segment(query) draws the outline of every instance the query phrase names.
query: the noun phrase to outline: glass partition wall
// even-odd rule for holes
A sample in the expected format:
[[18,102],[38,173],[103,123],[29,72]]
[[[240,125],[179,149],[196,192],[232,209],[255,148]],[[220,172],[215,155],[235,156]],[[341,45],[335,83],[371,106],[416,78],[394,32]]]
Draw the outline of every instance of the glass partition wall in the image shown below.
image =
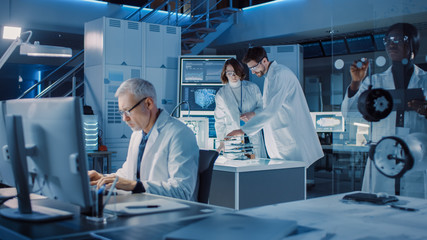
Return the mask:
[[[364,60],[370,64],[367,76],[385,72],[393,64],[385,49],[385,42],[390,41],[386,36],[387,29],[393,24],[400,22],[413,24],[418,30],[420,34],[420,47],[418,53],[413,60],[415,65],[427,71],[427,16],[420,17],[416,15],[417,9],[427,9],[427,2],[397,0],[399,1],[377,1],[390,4],[390,6],[379,5],[374,1],[363,10],[370,13],[372,20],[355,28],[353,32],[348,32],[344,29],[340,29],[344,24],[336,21],[341,17],[331,14],[331,26],[329,30],[329,36],[319,40],[301,43],[304,47],[304,89],[311,112],[341,112],[341,105],[351,81],[350,67],[356,61]],[[378,141],[380,136],[372,136],[373,129],[385,127],[383,121],[373,124],[365,120],[358,112],[344,117],[345,125],[344,131],[318,131],[318,135],[324,151],[325,157],[315,163],[309,170],[314,171],[315,186],[308,188],[308,197],[312,197],[361,190],[368,157],[369,143]],[[389,18],[383,18],[383,14],[394,15]],[[398,39],[391,39],[397,44]]]
[[[249,24],[240,24],[249,18],[238,16],[236,25],[243,25],[249,28],[237,27],[226,36],[230,38],[236,38],[240,35],[248,36],[244,43],[233,45],[233,49],[221,47],[216,48],[216,54],[234,54],[238,59],[242,59],[249,46],[262,46],[296,44],[302,45],[304,54],[302,79],[300,79],[312,116],[316,116],[329,113],[336,117],[341,111],[341,105],[351,81],[350,68],[354,62],[363,59],[369,62],[369,74],[373,75],[387,71],[392,63],[387,54],[384,42],[384,38],[388,28],[393,24],[401,22],[413,24],[418,30],[420,34],[420,48],[414,60],[415,65],[427,71],[427,1],[419,0],[367,0],[355,1],[321,0],[319,1],[282,1],[272,2],[268,11],[269,17],[267,22],[260,18],[252,19]],[[307,198],[353,191],[361,190],[369,149],[368,142],[372,139],[371,132],[373,128],[356,110],[353,114],[343,114],[344,120],[344,128],[338,128],[340,122],[334,119],[336,126],[330,131],[320,127],[318,134],[325,156],[310,167],[307,172],[308,183],[307,188]],[[244,9],[243,14],[254,14],[250,11],[262,11],[263,6],[258,8]],[[262,35],[257,36],[254,29],[262,29]],[[280,16],[274,16],[275,9],[280,9]],[[381,121],[373,127],[381,127]],[[255,34],[254,40],[249,38]],[[244,32],[238,34],[238,29]],[[270,36],[276,34],[276,39]],[[257,84],[262,87],[263,83]]]

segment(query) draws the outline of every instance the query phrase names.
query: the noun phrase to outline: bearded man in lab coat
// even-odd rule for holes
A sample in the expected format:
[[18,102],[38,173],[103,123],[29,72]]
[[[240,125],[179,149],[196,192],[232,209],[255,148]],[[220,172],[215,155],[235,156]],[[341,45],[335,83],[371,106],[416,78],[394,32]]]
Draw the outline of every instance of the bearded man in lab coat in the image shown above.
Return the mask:
[[[381,88],[390,90],[395,89],[404,89],[419,88],[423,89],[424,97],[427,97],[427,73],[413,63],[419,49],[420,43],[418,30],[413,25],[406,23],[398,23],[390,26],[384,38],[384,44],[389,58],[393,64],[385,72],[372,75],[372,77],[367,76],[367,71],[369,67],[369,61],[355,60],[350,69],[352,80],[350,85],[347,90],[341,107],[344,118],[362,117],[357,108],[359,96],[368,89],[372,83],[372,88]],[[427,133],[427,101],[425,100],[413,100],[407,104],[415,111],[393,111],[384,119],[377,122],[373,122],[372,133],[372,142],[378,142],[383,137],[394,135],[402,137],[410,133],[418,132]],[[362,187],[362,191],[384,192],[393,195],[399,190],[401,195],[416,197],[424,197],[424,193],[423,180],[411,181],[416,177],[410,176],[411,172],[406,173],[401,179],[401,184],[400,189],[395,189],[395,179],[387,178],[377,171],[375,167],[371,168],[371,161],[367,161]],[[369,173],[373,173],[371,177]]]
[[230,132],[228,136],[242,135],[245,133],[250,136],[258,132],[263,128],[264,134],[264,139],[267,151],[270,158],[274,158],[299,161],[305,162],[307,167],[317,160],[323,157],[323,152],[311,118],[306,100],[299,82],[296,76],[289,68],[274,61],[270,62],[263,47],[254,47],[249,49],[243,60],[253,74],[256,74],[259,78],[265,75],[263,95],[263,110],[254,116],[240,129]]
[[142,79],[134,78],[123,82],[117,90],[115,95],[118,99],[119,109],[123,119],[133,131],[129,145],[127,158],[123,165],[116,173],[105,176],[95,171],[89,171],[91,185],[105,186],[110,187],[115,178],[119,177],[116,185],[117,189],[138,193],[145,192],[188,200],[196,200],[197,194],[198,164],[199,150],[194,133],[182,122],[170,116],[165,110],[157,108],[155,89],[151,83]]

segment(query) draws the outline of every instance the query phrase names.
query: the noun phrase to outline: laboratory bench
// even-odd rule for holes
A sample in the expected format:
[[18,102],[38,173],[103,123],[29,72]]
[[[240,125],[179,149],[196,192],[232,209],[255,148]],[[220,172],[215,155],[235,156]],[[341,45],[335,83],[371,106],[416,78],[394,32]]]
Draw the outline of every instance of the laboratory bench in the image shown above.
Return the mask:
[[[189,229],[191,234],[195,231],[202,232],[203,239],[224,239],[224,231],[231,231],[238,236],[247,236],[246,232],[233,227],[241,222],[226,223],[220,222],[210,225],[205,225],[203,229],[198,228],[200,223],[206,220],[214,220],[226,215],[235,214],[252,218],[249,223],[252,231],[265,231],[266,223],[282,221],[285,225],[275,226],[276,231],[287,231],[281,237],[273,239],[332,239],[427,239],[427,231],[425,221],[427,214],[427,200],[422,199],[398,196],[399,201],[382,205],[342,200],[345,194],[340,194],[310,199],[263,206],[236,211],[226,208],[160,196],[146,193],[136,194],[119,195],[116,200],[118,203],[151,200],[167,200],[187,205],[188,208],[140,215],[120,216],[105,223],[95,223],[87,220],[84,216],[80,215],[78,207],[55,200],[32,196],[32,204],[54,207],[76,213],[72,219],[41,223],[30,223],[15,221],[0,216],[0,239],[63,239],[67,240],[96,239],[148,239],[152,240],[161,239],[183,239],[181,238],[168,238],[185,229]],[[0,189],[0,195],[6,196],[14,193],[9,189]],[[288,232],[289,227],[287,222],[294,225],[294,231]],[[12,200],[6,205],[14,207],[16,201]],[[263,227],[258,229],[260,222]],[[390,207],[392,203],[396,208]]]
[[[31,198],[32,206],[46,206],[74,213],[74,215],[71,219],[59,220],[49,222],[35,223],[11,220],[4,217],[0,216],[0,239],[71,239],[75,240],[80,239],[162,239],[165,232],[172,231],[205,217],[215,214],[220,214],[230,212],[234,212],[230,209],[204,204],[146,193],[140,194],[129,194],[117,195],[116,198],[111,197],[109,203],[116,201],[117,203],[132,202],[138,202],[148,200],[166,200],[186,205],[187,207],[182,209],[146,214],[127,216],[119,216],[111,221],[107,219],[106,223],[90,221],[86,219],[86,216],[80,214],[80,207],[63,202],[46,198],[35,194],[31,194]],[[7,196],[16,195],[16,190],[13,188],[2,188],[0,191],[0,196]],[[17,207],[17,200],[13,199],[6,202],[2,207]],[[139,231],[136,235],[134,229]]]
[[[382,205],[378,205],[370,203],[343,200],[344,195],[351,193],[345,193],[299,201],[266,206],[238,211],[241,213],[256,217],[263,217],[293,220],[297,221],[298,225],[311,229],[299,238],[291,238],[294,239],[343,239],[349,240],[358,239],[427,239],[427,230],[426,226],[427,212],[427,200],[423,199],[398,196],[399,201]],[[401,207],[395,208],[389,206],[393,204]]]
[[220,155],[215,163],[213,171],[209,203],[215,205],[236,209],[236,210],[266,205],[272,204],[306,199],[306,176],[305,163],[296,161],[291,161],[261,158],[262,159],[234,160],[230,160]]

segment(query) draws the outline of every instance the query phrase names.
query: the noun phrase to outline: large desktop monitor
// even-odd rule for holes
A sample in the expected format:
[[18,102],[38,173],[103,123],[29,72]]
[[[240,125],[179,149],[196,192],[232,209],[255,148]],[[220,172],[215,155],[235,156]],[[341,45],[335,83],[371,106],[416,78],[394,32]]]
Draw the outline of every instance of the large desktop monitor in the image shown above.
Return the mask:
[[317,132],[344,132],[345,130],[345,124],[344,119],[341,112],[310,112],[316,131]]
[[217,92],[223,85],[183,85],[182,88],[182,101],[185,101],[189,104],[184,104],[181,109],[183,111],[182,114],[186,114],[189,106],[191,112],[196,111],[205,111],[214,112],[216,104],[215,103],[215,96]]
[[[13,186],[14,184],[14,179],[12,170],[12,166],[10,161],[7,161],[5,154],[1,153],[0,154],[0,183],[9,186]],[[5,102],[0,102],[0,151],[2,150],[3,146],[7,145],[6,131],[5,120],[3,112],[4,110]]]
[[225,61],[232,56],[182,56],[180,59],[180,78],[182,84],[222,84],[220,77],[221,72],[224,65]]
[[2,162],[10,161],[14,174],[15,186],[18,192],[18,209],[5,208],[0,210],[2,216],[25,221],[43,221],[70,217],[72,214],[54,209],[38,207],[33,210],[29,196],[30,192],[42,195],[52,199],[60,200],[80,206],[84,209],[88,209],[91,205],[89,180],[87,172],[88,168],[82,124],[82,104],[80,98],[64,98],[32,99],[9,100],[4,103],[2,116],[5,120],[5,127],[7,134],[7,159],[1,159]]
[[321,44],[325,56],[331,56],[348,54],[348,53],[345,41],[344,39],[336,39],[338,40],[328,41],[322,41]]

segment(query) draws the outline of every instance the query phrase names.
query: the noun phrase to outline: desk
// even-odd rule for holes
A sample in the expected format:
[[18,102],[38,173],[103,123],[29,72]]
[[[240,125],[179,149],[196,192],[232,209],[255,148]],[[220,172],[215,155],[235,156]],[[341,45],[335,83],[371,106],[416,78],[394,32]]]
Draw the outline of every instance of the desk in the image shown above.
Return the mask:
[[215,162],[212,179],[209,203],[215,205],[237,209],[241,209],[278,203],[306,199],[306,192],[305,163],[294,161],[288,161],[268,159],[240,160],[228,160],[221,156]]
[[[154,199],[168,199],[189,205],[190,208],[167,212],[163,212],[143,215],[120,217],[105,224],[96,223],[86,220],[85,216],[79,215],[79,207],[54,200],[48,199],[32,199],[32,204],[52,207],[76,213],[72,219],[43,223],[29,223],[10,220],[0,216],[0,238],[5,239],[103,239],[94,237],[94,235],[111,234],[122,233],[121,239],[162,239],[163,234],[177,229],[201,218],[214,214],[219,214],[232,211],[227,209],[194,202],[165,197],[151,194],[137,194],[121,195],[117,196],[117,202],[123,202],[140,201]],[[132,238],[132,231],[126,230],[135,227],[142,229],[147,228],[147,235]],[[11,193],[10,189],[0,189],[0,195],[9,196]],[[10,207],[17,206],[17,201],[15,199],[7,202]],[[151,227],[151,234],[149,231],[151,225],[156,225],[156,229]],[[109,239],[120,239],[118,236]]]
[[96,151],[94,152],[87,152],[87,155],[93,159],[93,169],[99,172],[100,173],[104,173],[104,160],[106,157],[107,163],[107,173],[111,173],[111,155],[117,152],[107,151]]
[[380,240],[393,239],[427,239],[426,217],[427,215],[427,200],[423,199],[404,197],[399,196],[400,203],[405,204],[404,206],[413,207],[421,210],[414,212],[404,211],[388,207],[384,205],[362,204],[345,202],[341,201],[342,197],[346,194],[339,194],[325,197],[315,198],[303,201],[299,201],[261,207],[239,211],[242,213],[253,216],[265,217],[296,220],[299,226],[311,227],[322,230],[317,232],[312,232],[318,236],[297,238],[300,239],[344,239],[348,240],[357,239],[376,239]]
[[356,186],[356,182],[362,182],[366,162],[368,158],[369,146],[363,145],[363,146],[352,144],[333,144],[331,145],[322,145],[323,150],[327,156],[332,158],[331,168],[332,172],[332,193],[336,194],[337,193],[346,192],[345,190],[341,192],[340,185],[340,181],[344,178],[349,178],[350,187],[348,191],[353,191],[360,190],[360,188]]

